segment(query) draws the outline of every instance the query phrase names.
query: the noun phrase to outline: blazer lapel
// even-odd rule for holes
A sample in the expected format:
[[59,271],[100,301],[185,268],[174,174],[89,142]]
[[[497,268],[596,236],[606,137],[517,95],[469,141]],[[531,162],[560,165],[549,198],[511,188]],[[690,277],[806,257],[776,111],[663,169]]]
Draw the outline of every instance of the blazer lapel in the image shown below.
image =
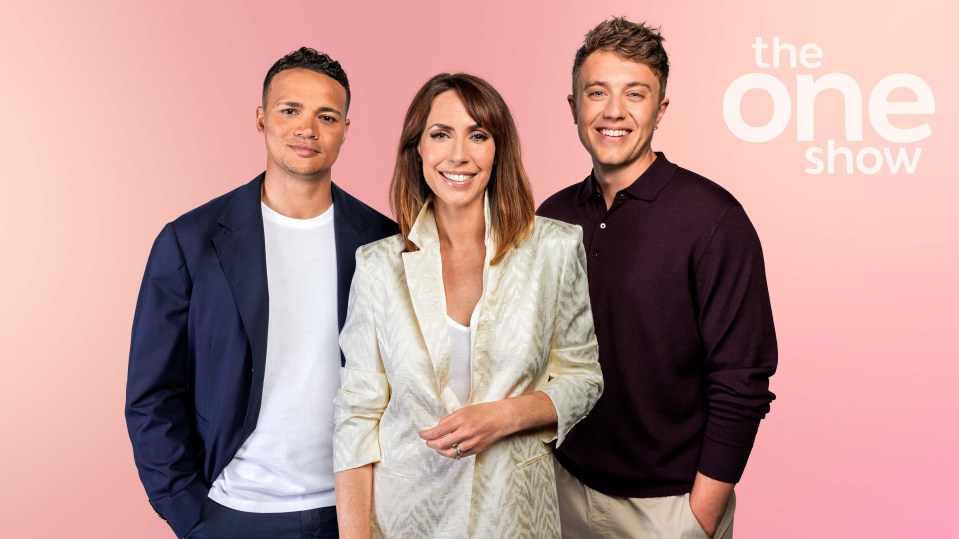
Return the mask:
[[484,276],[484,291],[481,300],[479,316],[477,318],[471,360],[471,380],[470,403],[476,396],[485,395],[490,383],[491,373],[489,368],[496,363],[490,360],[489,339],[494,331],[496,322],[495,317],[500,309],[499,304],[500,300],[507,301],[514,296],[508,291],[499,290],[503,274],[507,265],[507,260],[514,255],[516,249],[512,250],[500,263],[494,266],[489,264],[496,252],[496,246],[491,233],[491,219],[488,196],[484,197],[484,209],[486,224],[486,233],[485,240],[487,253],[485,261]]
[[450,343],[446,315],[445,293],[442,277],[442,269],[437,231],[431,210],[427,204],[422,210],[408,236],[421,250],[413,252],[404,252],[402,258],[411,302],[427,349],[437,385],[437,393],[442,396],[447,408],[451,410],[456,408],[455,402],[448,402],[444,390],[449,384]]
[[376,238],[367,239],[365,233],[369,226],[369,222],[363,218],[364,208],[360,207],[356,200],[331,182],[331,189],[334,206],[334,231],[337,262],[337,291],[338,313],[338,329],[342,331],[347,313],[348,301],[352,279],[355,269],[355,252],[361,246]]
[[252,350],[253,386],[248,417],[258,417],[265,369],[269,306],[264,233],[260,204],[263,175],[261,175],[236,192],[231,202],[221,215],[218,221],[225,229],[212,240],[233,293]]

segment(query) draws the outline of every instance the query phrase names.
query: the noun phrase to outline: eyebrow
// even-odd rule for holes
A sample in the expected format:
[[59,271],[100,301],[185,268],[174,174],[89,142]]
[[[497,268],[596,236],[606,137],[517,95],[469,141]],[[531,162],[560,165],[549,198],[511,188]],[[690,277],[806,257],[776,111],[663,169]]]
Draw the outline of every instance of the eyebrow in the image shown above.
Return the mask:
[[[436,128],[449,131],[456,131],[453,127],[440,123],[433,123],[428,129]],[[487,130],[481,126],[477,124],[475,124],[468,127],[466,131],[481,130]]]
[[[632,88],[637,86],[646,88],[647,90],[652,91],[651,85],[647,83],[635,81],[635,82],[626,83],[625,88]],[[593,86],[599,86],[605,88],[609,88],[610,86],[607,82],[603,81],[591,81],[584,86],[584,90]]]
[[[276,104],[276,107],[283,107],[303,109],[304,108],[303,104],[295,101],[284,101]],[[325,107],[320,107],[315,111],[319,113],[321,112],[334,113],[342,117],[342,113],[337,109],[332,107]]]

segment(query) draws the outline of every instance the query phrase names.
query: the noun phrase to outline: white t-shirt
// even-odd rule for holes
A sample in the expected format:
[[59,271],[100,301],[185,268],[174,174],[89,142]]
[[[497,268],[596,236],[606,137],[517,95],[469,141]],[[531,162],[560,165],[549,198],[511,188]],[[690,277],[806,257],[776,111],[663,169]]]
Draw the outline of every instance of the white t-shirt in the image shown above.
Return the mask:
[[468,404],[471,388],[471,357],[472,353],[473,329],[474,325],[467,327],[463,326],[447,315],[448,329],[451,346],[451,358],[449,380],[449,386],[463,407]]
[[257,513],[298,511],[335,505],[333,486],[333,400],[339,386],[340,352],[338,344],[336,256],[332,207],[315,218],[301,220],[283,216],[261,203],[264,227],[269,299],[269,318],[264,385],[257,427],[214,483],[208,495],[216,502],[236,510]]

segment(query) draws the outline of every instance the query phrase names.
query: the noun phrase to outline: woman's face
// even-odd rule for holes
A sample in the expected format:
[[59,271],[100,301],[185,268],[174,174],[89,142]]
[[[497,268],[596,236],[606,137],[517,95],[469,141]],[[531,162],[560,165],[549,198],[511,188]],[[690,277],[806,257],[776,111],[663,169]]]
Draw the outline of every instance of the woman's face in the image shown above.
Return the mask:
[[477,204],[482,206],[484,191],[489,181],[495,157],[495,144],[491,133],[479,126],[468,113],[459,95],[453,91],[447,91],[434,98],[424,131],[416,148],[422,160],[425,180],[435,196],[435,202],[438,206],[445,205],[451,208],[465,208]]

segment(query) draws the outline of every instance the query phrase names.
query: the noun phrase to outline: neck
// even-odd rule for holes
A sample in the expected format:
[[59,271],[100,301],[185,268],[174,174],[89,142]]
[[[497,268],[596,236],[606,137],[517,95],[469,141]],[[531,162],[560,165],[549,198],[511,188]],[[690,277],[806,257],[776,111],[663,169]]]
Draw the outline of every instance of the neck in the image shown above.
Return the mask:
[[434,201],[434,215],[441,247],[471,247],[477,244],[485,244],[485,235],[486,227],[484,206],[481,198],[479,203],[464,207],[452,207],[443,203],[439,200]]
[[630,163],[622,165],[605,165],[593,159],[593,175],[602,193],[608,209],[611,206],[616,194],[620,191],[628,187],[642,175],[657,158],[651,147],[642,157]]
[[327,211],[332,204],[331,179],[329,174],[318,178],[307,179],[294,177],[287,174],[271,174],[268,169],[263,184],[261,199],[271,209],[285,216],[297,219],[307,219],[315,217]]

